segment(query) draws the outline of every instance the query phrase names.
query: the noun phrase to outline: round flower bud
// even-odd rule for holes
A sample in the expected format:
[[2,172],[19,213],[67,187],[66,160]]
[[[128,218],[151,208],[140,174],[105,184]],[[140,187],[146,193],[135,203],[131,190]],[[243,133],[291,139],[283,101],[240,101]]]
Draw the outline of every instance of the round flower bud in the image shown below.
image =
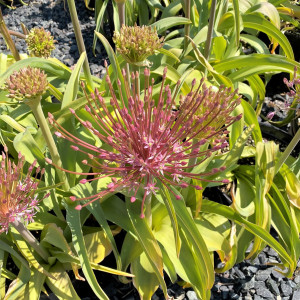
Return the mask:
[[54,43],[56,42],[50,32],[45,30],[44,28],[32,28],[26,38],[26,41],[30,55],[37,57],[48,58],[51,54],[51,53],[55,48]]
[[120,32],[116,31],[114,33],[113,40],[116,46],[117,51],[119,52],[128,63],[144,66],[148,64],[146,58],[154,54],[156,50],[162,48],[163,44],[163,38],[159,38],[156,29],[154,29],[150,26],[144,26],[140,27],[135,24],[134,26],[130,26],[122,25]]
[[20,101],[21,100],[25,102],[31,101],[36,99],[40,100],[39,98],[43,95],[48,88],[47,76],[44,71],[38,68],[26,67],[17,71],[16,71],[9,77],[6,80],[3,88],[9,92],[8,97],[13,98]]

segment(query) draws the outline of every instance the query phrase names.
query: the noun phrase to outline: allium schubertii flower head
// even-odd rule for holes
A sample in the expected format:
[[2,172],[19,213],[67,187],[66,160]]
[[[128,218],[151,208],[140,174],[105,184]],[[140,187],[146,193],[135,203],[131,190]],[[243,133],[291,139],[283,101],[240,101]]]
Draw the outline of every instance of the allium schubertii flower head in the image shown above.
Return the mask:
[[54,43],[56,42],[50,32],[45,30],[44,28],[35,28],[31,29],[25,40],[28,47],[28,50],[30,54],[36,57],[48,58],[51,54],[51,53],[55,48]]
[[33,68],[29,66],[21,69],[19,71],[15,71],[11,76],[6,79],[3,89],[5,89],[9,91],[8,97],[21,101],[35,101],[38,97],[38,102],[40,97],[45,93],[48,88],[47,76],[44,71],[38,68]]
[[155,51],[163,47],[163,38],[159,38],[155,28],[154,30],[151,26],[137,26],[135,23],[135,26],[129,26],[123,25],[120,30],[120,32],[116,31],[114,33],[113,40],[116,46],[117,51],[119,52],[128,63],[139,65],[148,65],[147,58],[155,53]]
[[34,194],[38,186],[37,175],[43,175],[45,169],[35,168],[35,178],[31,178],[36,162],[35,160],[28,169],[27,174],[23,174],[23,168],[25,160],[23,156],[19,153],[17,165],[9,159],[6,146],[4,148],[4,152],[2,152],[2,157],[0,173],[0,234],[8,231],[9,224],[15,221],[27,223],[33,222],[33,217],[38,209],[38,203],[42,200],[38,200],[36,195]]
[[[226,128],[242,117],[229,117],[229,113],[239,104],[240,100],[235,93],[223,88],[215,92],[205,87],[201,90],[202,80],[197,89],[194,81],[190,94],[181,97],[181,106],[177,108],[169,85],[165,85],[167,69],[164,70],[158,101],[153,99],[153,80],[150,85],[150,71],[145,68],[145,86],[143,97],[135,93],[138,89],[134,87],[130,90],[124,70],[123,74],[127,99],[118,99],[114,90],[109,76],[105,77],[110,91],[110,107],[104,102],[104,98],[97,90],[88,97],[88,104],[85,109],[97,125],[95,128],[89,121],[81,119],[74,110],[70,109],[72,114],[76,117],[81,124],[110,148],[100,148],[84,141],[73,135],[65,129],[49,114],[50,121],[57,130],[56,135],[73,143],[72,149],[86,154],[88,158],[81,163],[91,167],[92,171],[88,173],[77,173],[76,174],[92,175],[80,181],[82,184],[107,177],[113,178],[106,189],[86,198],[77,199],[73,195],[70,200],[89,200],[75,208],[79,209],[110,193],[127,189],[132,193],[131,202],[136,200],[138,190],[143,190],[141,217],[144,217],[144,203],[147,195],[155,194],[159,188],[158,181],[164,186],[179,200],[181,196],[173,191],[173,187],[184,188],[191,186],[198,190],[202,188],[198,185],[193,185],[193,179],[208,181],[205,177],[225,170],[225,167],[216,168],[203,173],[193,173],[189,170],[204,161],[216,151],[226,148],[228,144],[225,138],[220,136],[228,133]],[[202,105],[206,106],[207,110],[198,115],[199,110]],[[209,142],[211,146],[202,150],[201,146]],[[188,165],[188,161],[197,159],[194,165]],[[135,82],[135,75],[132,75],[132,82]],[[226,178],[220,182],[229,183]],[[118,82],[119,88],[122,83]],[[180,88],[178,83],[176,89]],[[127,108],[124,101],[128,103]]]

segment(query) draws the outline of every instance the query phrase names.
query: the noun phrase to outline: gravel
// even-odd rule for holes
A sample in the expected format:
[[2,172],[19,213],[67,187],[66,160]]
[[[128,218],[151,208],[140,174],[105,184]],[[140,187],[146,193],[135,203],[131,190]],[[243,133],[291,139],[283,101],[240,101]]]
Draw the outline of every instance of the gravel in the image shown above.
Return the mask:
[[[247,260],[237,265],[232,269],[221,274],[216,274],[215,284],[212,289],[212,294],[211,299],[219,300],[223,299],[260,300],[274,299],[291,300],[300,300],[300,275],[296,275],[293,280],[285,277],[273,269],[276,268],[265,264],[270,263],[279,263],[280,259],[275,251],[267,246],[264,251],[255,259],[252,262]],[[21,31],[20,23],[24,23],[28,29],[36,26],[43,27],[51,32],[57,41],[57,47],[53,54],[53,56],[59,59],[68,66],[73,66],[79,58],[79,55],[69,13],[65,10],[63,1],[57,0],[40,0],[29,4],[29,6],[21,6],[14,10],[10,10],[2,7],[4,17],[7,25],[10,30]],[[83,0],[75,1],[84,38],[86,44],[88,57],[92,74],[101,77],[105,71],[103,64],[106,54],[101,44],[97,43],[97,57],[94,57],[91,48],[95,26],[94,16],[92,12],[86,9]],[[132,300],[139,299],[137,293],[133,289],[132,285],[118,285],[114,282],[103,288],[110,293],[110,299],[123,299]],[[168,294],[178,300],[197,300],[196,294],[191,290],[183,289],[177,284],[168,283]],[[19,51],[23,53],[27,50],[24,41],[19,39],[15,39],[16,45]],[[164,299],[161,289],[158,289],[152,299],[155,300]],[[9,53],[6,48],[4,41],[0,37],[0,52]],[[81,298],[87,300],[98,299],[93,296],[88,295],[89,286],[86,286],[87,294]],[[51,294],[49,296],[43,295],[40,299],[57,299],[55,295]],[[120,297],[120,291],[125,293]]]

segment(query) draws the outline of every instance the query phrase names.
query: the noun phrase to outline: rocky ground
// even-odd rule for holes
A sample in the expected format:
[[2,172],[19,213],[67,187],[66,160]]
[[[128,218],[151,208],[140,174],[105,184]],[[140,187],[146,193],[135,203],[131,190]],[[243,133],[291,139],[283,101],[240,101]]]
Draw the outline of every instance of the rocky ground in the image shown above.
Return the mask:
[[[291,279],[287,279],[275,270],[269,263],[276,263],[280,261],[276,252],[267,246],[264,251],[253,261],[244,261],[225,273],[217,275],[212,291],[212,295],[211,299],[218,299],[271,300],[300,300],[300,272]],[[19,6],[14,11],[1,6],[6,24],[10,30],[21,31],[20,23],[24,23],[28,29],[38,26],[50,31],[57,41],[57,46],[52,55],[57,58],[69,66],[73,66],[79,58],[75,37],[73,31],[69,13],[64,8],[64,0],[39,0],[35,1],[31,1],[28,6]],[[97,46],[97,58],[93,54],[91,48],[95,26],[94,16],[93,12],[86,9],[83,0],[77,0],[76,2],[78,13],[87,50],[88,57],[93,75],[99,76],[103,76],[104,72],[103,62],[106,57],[105,51],[99,43]],[[136,292],[131,284],[125,285],[119,284],[115,277],[108,280],[104,280],[105,284],[103,288],[111,299],[116,300],[120,299],[129,300],[139,299]],[[179,300],[197,300],[196,294],[193,291],[188,289],[184,290],[177,284],[168,284],[169,295]],[[97,299],[93,295],[88,286],[81,287],[79,282],[74,284],[81,297],[86,300]],[[19,51],[24,53],[26,49],[24,41],[19,39],[15,39],[16,44]],[[0,37],[0,52],[9,53],[4,42]],[[162,291],[158,290],[152,299],[154,300],[163,299]],[[40,299],[57,299],[53,294],[48,297],[44,296]]]

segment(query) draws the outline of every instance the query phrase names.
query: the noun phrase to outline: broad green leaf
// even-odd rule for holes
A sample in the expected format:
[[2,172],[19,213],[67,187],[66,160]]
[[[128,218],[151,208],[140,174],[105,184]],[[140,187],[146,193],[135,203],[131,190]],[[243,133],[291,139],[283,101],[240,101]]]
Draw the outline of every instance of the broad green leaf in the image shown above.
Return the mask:
[[26,286],[28,282],[30,279],[30,270],[29,270],[22,265],[19,273],[18,276],[10,285],[3,300],[13,300],[24,299],[26,294],[25,292]]
[[159,185],[161,192],[162,190],[162,196],[157,193],[156,197],[160,198],[159,201],[164,203],[169,215],[171,222],[173,230],[177,256],[179,256],[181,246],[181,242],[179,236],[178,221],[176,215],[176,214],[171,198],[170,194],[167,188],[159,181],[156,183]]
[[183,17],[169,17],[160,20],[152,24],[151,25],[152,28],[156,28],[158,34],[160,34],[170,28],[174,26],[189,24],[192,22],[188,19]]
[[174,54],[170,51],[164,48],[161,48],[156,51],[158,52],[165,55],[170,57],[174,59],[175,59],[176,62],[180,62],[179,58]]
[[262,141],[262,136],[260,128],[255,112],[252,107],[249,103],[242,99],[241,103],[243,107],[244,111],[244,118],[245,122],[247,125],[252,127],[252,135],[254,140],[256,144],[261,141]]
[[12,118],[8,115],[2,115],[1,114],[0,119],[19,132],[24,132],[25,130],[26,129],[22,126]]
[[18,260],[19,260],[22,265],[29,270],[29,267],[27,261],[17,252],[14,249],[11,245],[5,243],[4,241],[0,240],[0,249],[9,253],[13,256]]
[[66,67],[62,67],[63,64],[55,60],[39,58],[35,57],[31,57],[31,58],[24,59],[16,62],[8,68],[5,72],[0,75],[0,86],[2,86],[5,80],[15,71],[17,71],[22,68],[30,66],[33,67],[39,68],[43,70],[48,74],[64,79],[68,79],[69,78],[71,74],[70,70]]
[[295,267],[295,263],[290,257],[289,253],[287,253],[285,249],[271,236],[271,234],[259,226],[244,219],[231,208],[221,204],[209,200],[203,199],[202,211],[206,212],[210,212],[214,213],[219,214],[235,222],[240,225],[245,226],[245,228],[256,236],[257,236],[264,240],[268,244],[280,255],[281,259],[284,263],[284,265],[289,269],[284,274],[288,277],[292,276]]
[[16,136],[13,143],[16,150],[16,151],[21,152],[24,157],[25,155],[26,161],[27,161],[31,164],[36,159],[38,163],[40,166],[44,166],[45,162],[45,158],[42,151],[39,147],[34,139],[31,134],[28,128],[27,127],[25,131],[18,134]]
[[65,108],[65,107],[71,103],[76,99],[79,86],[79,80],[81,69],[85,59],[86,59],[86,52],[83,52],[80,56],[79,60],[77,61],[75,69],[73,70],[65,90],[64,95],[62,100],[61,109]]
[[131,271],[135,276],[133,279],[133,283],[139,293],[140,297],[141,300],[151,300],[152,296],[159,286],[159,282],[150,262],[144,251],[142,254],[131,263]]
[[38,271],[34,270],[32,270],[32,272],[30,280],[27,287],[28,291],[26,291],[27,297],[28,300],[38,300],[40,299],[40,295],[43,288],[44,282],[46,278],[47,277],[43,274],[40,274]]
[[279,171],[285,180],[286,186],[285,186],[288,197],[290,201],[296,208],[300,209],[300,182],[299,180],[294,173],[290,170],[286,164],[283,164],[280,170]]
[[242,41],[248,44],[255,49],[257,53],[262,54],[270,54],[270,52],[268,48],[263,41],[258,38],[258,37],[248,34],[241,34],[240,38],[241,40]]
[[[58,262],[54,266],[49,269],[49,272],[54,275],[57,280],[53,280],[53,279],[48,277],[46,278],[46,282],[49,287],[54,294],[61,300],[80,300],[80,299],[75,290],[71,281],[62,264]],[[106,298],[102,298],[100,299],[104,299]]]
[[126,197],[126,205],[129,217],[133,227],[135,233],[141,246],[149,261],[155,273],[163,291],[166,298],[167,298],[167,290],[165,282],[163,276],[163,265],[162,254],[159,246],[154,236],[152,231],[149,226],[146,222],[145,217],[144,219],[140,218],[140,213],[141,201],[137,200],[133,203],[131,203],[129,197]]
[[[56,258],[62,263],[73,263],[79,265],[77,266],[81,266],[80,259],[69,254],[55,250],[51,250],[52,255]],[[117,270],[104,266],[91,262],[90,264],[91,268],[95,270],[104,272],[116,275],[129,277],[133,277],[133,275],[129,273]]]
[[93,271],[89,261],[88,255],[84,241],[83,235],[80,223],[80,212],[73,207],[67,206],[66,211],[67,209],[67,222],[71,230],[72,235],[72,239],[74,247],[78,255],[83,272],[92,289],[97,296],[101,299],[106,300],[110,300],[107,296],[103,291],[99,285]]
[[38,262],[33,253],[33,250],[30,249],[27,244],[24,240],[19,232],[13,227],[11,227],[11,234],[14,241],[19,250],[26,259],[36,270],[45,275],[51,277],[55,279],[42,265]]

